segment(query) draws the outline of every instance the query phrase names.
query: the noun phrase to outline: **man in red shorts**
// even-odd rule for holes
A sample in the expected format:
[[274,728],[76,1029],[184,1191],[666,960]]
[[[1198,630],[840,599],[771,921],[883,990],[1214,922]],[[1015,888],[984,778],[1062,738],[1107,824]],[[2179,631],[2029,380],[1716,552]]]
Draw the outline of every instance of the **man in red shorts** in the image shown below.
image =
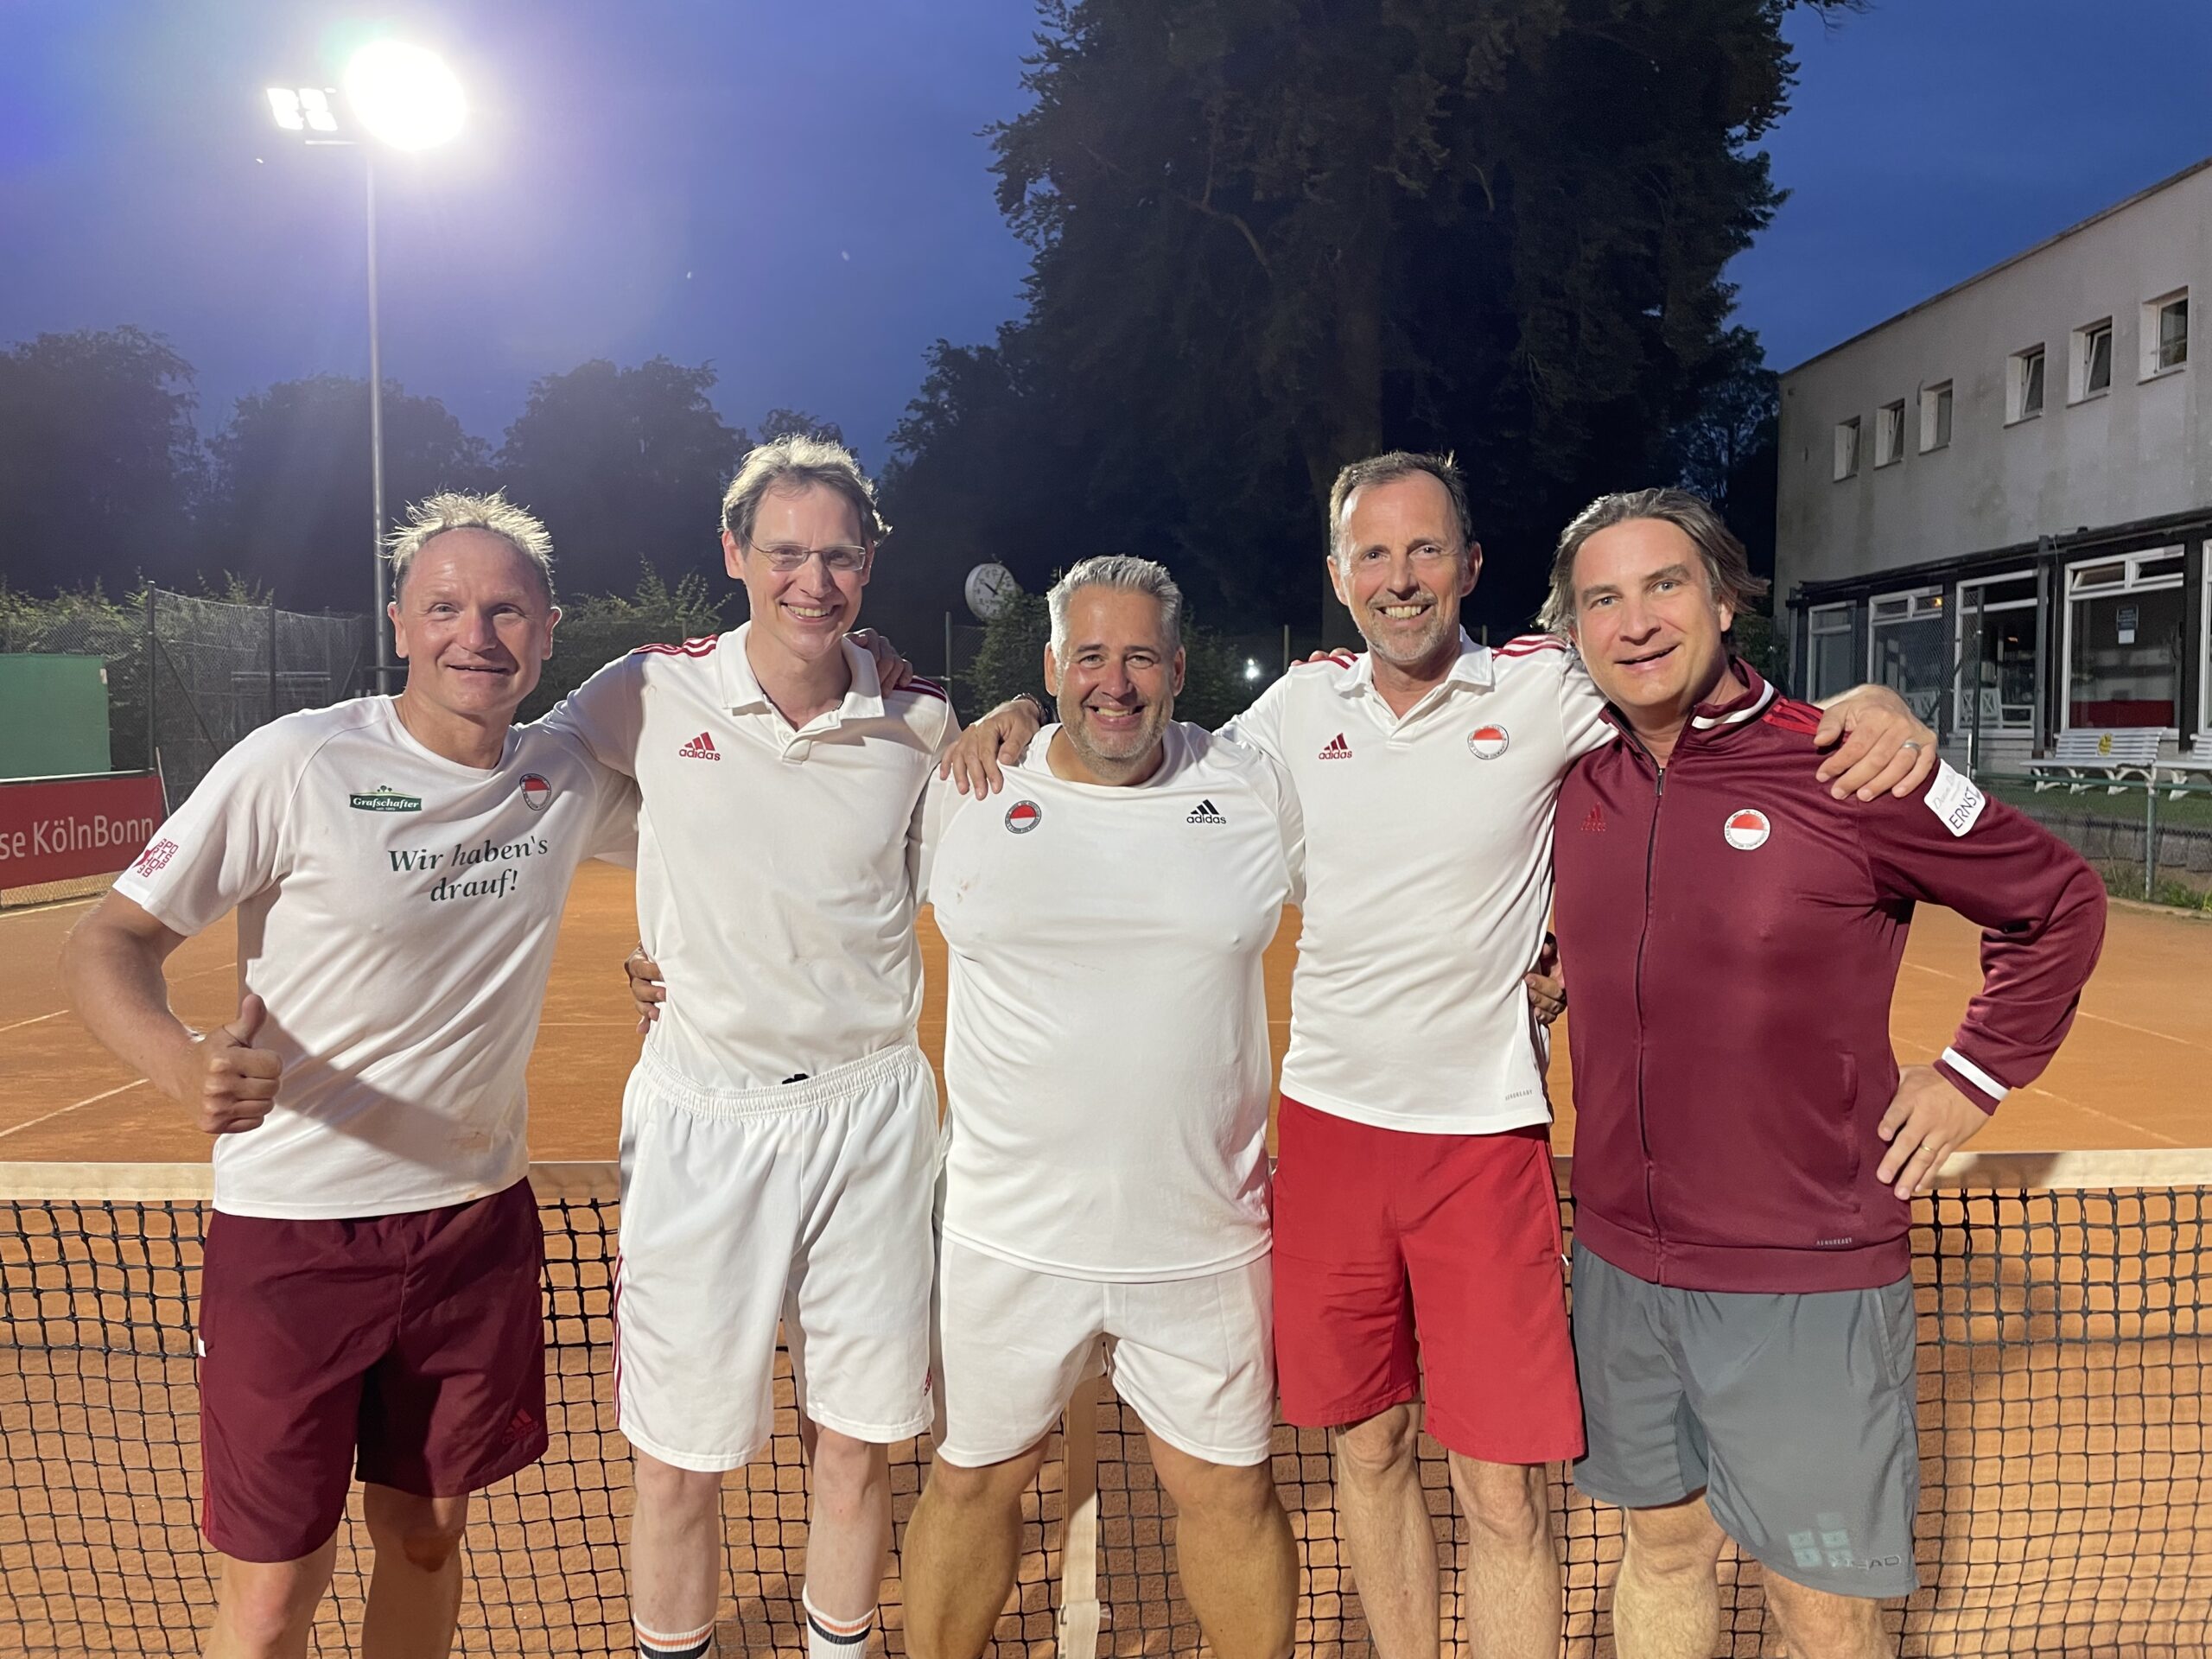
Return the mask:
[[[99,1039],[192,1113],[214,1141],[215,1197],[204,1256],[200,1314],[203,1530],[224,1558],[209,1656],[301,1656],[333,1569],[337,1528],[358,1468],[374,1557],[361,1649],[373,1659],[429,1659],[451,1647],[469,1495],[534,1461],[545,1449],[538,1214],[528,1182],[524,1077],[571,874],[584,857],[625,851],[634,839],[634,795],[572,739],[510,721],[550,653],[555,621],[544,529],[501,499],[446,495],[425,502],[394,544],[392,621],[410,673],[404,691],[287,716],[258,729],[227,753],[67,942],[61,964],[77,1013]],[[177,946],[237,909],[240,1013],[227,1027],[196,1033],[170,1012],[162,964]]]
[[[1458,617],[1482,564],[1463,485],[1448,457],[1394,453],[1347,466],[1332,493],[1328,569],[1370,649],[1294,667],[1224,733],[1275,758],[1293,778],[1306,820],[1307,878],[1281,1091],[1274,1210],[1275,1340],[1282,1412],[1292,1423],[1334,1428],[1338,1504],[1364,1613],[1382,1659],[1428,1659],[1439,1652],[1440,1589],[1432,1523],[1415,1456],[1422,1421],[1449,1452],[1452,1484],[1471,1523],[1464,1599],[1485,1659],[1554,1659],[1560,1637],[1561,1600],[1543,1468],[1582,1451],[1581,1416],[1567,1319],[1543,1079],[1546,1049],[1526,1000],[1522,975],[1537,963],[1550,903],[1550,823],[1560,780],[1577,756],[1605,740],[1601,700],[1560,639],[1529,635],[1490,649],[1467,638]],[[1853,740],[1823,762],[1808,734],[1800,758],[1804,772],[1865,793],[1915,778],[1933,738],[1890,692],[1878,690],[1831,715],[1821,735]],[[1027,715],[995,710],[963,741],[959,769],[988,779],[1001,738],[1027,740]]]
[[[1574,999],[1574,1326],[1589,1446],[1573,1476],[1582,1491],[1628,1510],[1613,1622],[1623,1659],[1705,1659],[1719,1638],[1715,1567],[1726,1535],[1757,1561],[1790,1654],[1803,1659],[1881,1659],[1892,1653],[1878,1600],[1912,1592],[1918,1470],[1910,1202],[2012,1089],[2033,1081],[2064,1038],[2102,940],[2103,884],[2077,852],[1946,765],[1909,796],[1845,806],[1813,785],[1799,761],[1818,712],[1781,696],[1728,649],[1735,608],[1760,592],[1740,546],[1704,501],[1674,489],[1601,498],[1562,533],[1545,621],[1571,629],[1615,734],[1578,761],[1561,789],[1554,840],[1558,934]],[[1983,984],[1942,1055],[1900,1071],[1891,1045],[1890,1001],[1916,903],[1944,903],[1983,926]]]

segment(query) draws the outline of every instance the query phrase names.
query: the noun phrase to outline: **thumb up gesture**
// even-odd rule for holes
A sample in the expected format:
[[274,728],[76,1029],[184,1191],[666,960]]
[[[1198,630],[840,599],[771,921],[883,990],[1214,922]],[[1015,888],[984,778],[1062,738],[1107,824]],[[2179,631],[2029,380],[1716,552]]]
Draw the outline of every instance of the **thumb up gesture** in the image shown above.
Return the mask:
[[258,995],[249,994],[243,999],[238,1016],[227,1025],[203,1033],[196,1039],[202,1070],[194,1104],[199,1128],[211,1135],[238,1133],[257,1128],[274,1104],[282,1068],[277,1053],[252,1046],[266,1018],[265,1004]]

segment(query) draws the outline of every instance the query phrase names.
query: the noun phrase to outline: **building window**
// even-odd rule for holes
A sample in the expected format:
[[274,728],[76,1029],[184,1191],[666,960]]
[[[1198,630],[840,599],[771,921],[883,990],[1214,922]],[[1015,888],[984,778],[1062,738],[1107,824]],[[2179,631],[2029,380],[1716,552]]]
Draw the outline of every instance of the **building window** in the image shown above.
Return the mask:
[[2080,401],[2107,391],[2111,380],[2112,322],[2109,317],[2073,331],[2069,400]]
[[2068,728],[2175,727],[2184,616],[2182,549],[2169,546],[2079,563],[2067,567],[2066,660],[2068,678],[2067,722]]
[[1962,581],[1958,588],[1956,634],[1961,667],[1955,710],[1957,730],[1978,728],[1983,733],[2034,730],[2037,713],[2036,660],[2039,623],[2036,579],[2031,572]]
[[1954,397],[1952,383],[1948,381],[1923,389],[1919,401],[1919,449],[1923,454],[1948,447],[1951,440]]
[[1854,607],[1848,602],[1813,607],[1809,613],[1809,671],[1808,695],[1815,700],[1834,696],[1859,683],[1860,677],[1853,647]]
[[2013,354],[2008,361],[2006,422],[2014,423],[2040,416],[2044,403],[2044,347],[2039,344]]
[[1834,479],[1839,482],[1855,475],[1859,468],[1859,444],[1860,424],[1859,417],[1855,416],[1837,424],[1834,429]]
[[1875,439],[1874,465],[1878,467],[1892,464],[1901,460],[1904,452],[1904,402],[1899,400],[1882,406],[1878,410]]
[[2147,302],[2142,308],[2140,335],[2142,345],[2141,375],[2146,378],[2180,368],[2188,361],[2189,296],[2185,289]]
[[1877,596],[1872,601],[1871,615],[1872,680],[1895,688],[1918,719],[1933,726],[1948,680],[1947,642],[1944,627],[1945,595],[1940,588]]

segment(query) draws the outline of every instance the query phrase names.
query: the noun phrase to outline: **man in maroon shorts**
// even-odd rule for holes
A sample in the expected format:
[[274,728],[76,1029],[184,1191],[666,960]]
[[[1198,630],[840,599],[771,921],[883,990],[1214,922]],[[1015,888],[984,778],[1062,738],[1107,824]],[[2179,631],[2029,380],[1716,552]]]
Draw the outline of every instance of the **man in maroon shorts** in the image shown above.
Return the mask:
[[[550,652],[554,623],[545,531],[500,498],[447,495],[423,504],[392,551],[396,639],[410,669],[405,691],[287,716],[257,730],[227,753],[68,940],[61,963],[78,1014],[105,1044],[193,1112],[214,1141],[215,1198],[203,1262],[200,1332],[204,1532],[225,1558],[209,1656],[300,1656],[331,1575],[337,1529],[358,1468],[375,1556],[361,1649],[373,1659],[444,1655],[454,1631],[468,1495],[534,1461],[545,1449],[538,1214],[528,1184],[524,1077],[569,878],[583,857],[626,850],[635,834],[632,791],[563,736],[510,723]],[[240,1013],[227,1027],[194,1033],[169,1010],[162,963],[177,946],[237,909]]]

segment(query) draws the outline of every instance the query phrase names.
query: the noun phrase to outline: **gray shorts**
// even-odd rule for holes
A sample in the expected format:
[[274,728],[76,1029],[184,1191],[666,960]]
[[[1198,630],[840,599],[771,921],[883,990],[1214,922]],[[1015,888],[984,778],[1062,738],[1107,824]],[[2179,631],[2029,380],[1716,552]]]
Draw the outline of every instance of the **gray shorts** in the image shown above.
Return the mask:
[[1703,1490],[1719,1526],[1764,1567],[1809,1588],[1861,1598],[1904,1596],[1919,1586],[1912,1541],[1918,1493],[1913,1287],[1909,1278],[1877,1289],[1793,1294],[1698,1292],[1654,1285],[1614,1268],[1577,1243],[1572,1264],[1573,1325],[1589,1451],[1573,1470],[1577,1487],[1599,1500],[1633,1509],[1669,1505]]

